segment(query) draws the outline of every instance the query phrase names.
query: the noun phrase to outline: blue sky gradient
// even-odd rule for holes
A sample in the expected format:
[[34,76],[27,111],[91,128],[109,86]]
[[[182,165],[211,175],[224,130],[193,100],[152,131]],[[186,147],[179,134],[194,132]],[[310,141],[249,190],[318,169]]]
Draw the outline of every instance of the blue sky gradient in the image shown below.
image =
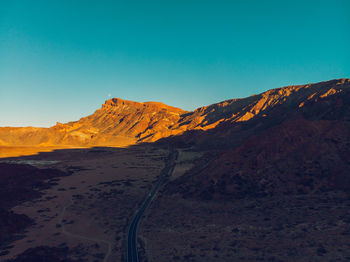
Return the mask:
[[281,86],[316,82],[338,78],[350,78],[350,1],[345,0],[271,1],[233,0],[199,1],[183,0],[169,1],[123,1],[9,0],[0,0],[0,126],[52,126],[56,121],[63,122],[76,120],[93,112],[110,96],[137,101],[159,101],[188,110],[227,99],[247,96]]

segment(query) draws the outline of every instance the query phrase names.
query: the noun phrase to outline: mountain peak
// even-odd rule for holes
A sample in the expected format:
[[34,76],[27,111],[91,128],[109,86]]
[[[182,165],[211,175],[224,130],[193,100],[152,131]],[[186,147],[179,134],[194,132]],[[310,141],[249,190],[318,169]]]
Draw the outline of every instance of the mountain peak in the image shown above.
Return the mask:
[[148,101],[146,102],[137,102],[129,100],[127,100],[119,98],[111,98],[113,99],[106,100],[104,104],[103,103],[102,108],[119,107],[126,107],[124,106],[135,108],[135,109],[148,108],[155,111],[164,110],[175,111],[180,113],[181,112],[186,112],[186,111],[179,108],[170,106],[165,104],[161,102]]

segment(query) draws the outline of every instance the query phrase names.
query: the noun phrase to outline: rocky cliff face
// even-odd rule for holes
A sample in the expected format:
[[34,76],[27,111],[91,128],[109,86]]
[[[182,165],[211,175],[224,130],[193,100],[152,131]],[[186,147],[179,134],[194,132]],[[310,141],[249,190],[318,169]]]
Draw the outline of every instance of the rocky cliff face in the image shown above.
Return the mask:
[[21,128],[0,128],[0,145],[5,146],[119,146],[134,144],[141,142],[152,142],[171,136],[166,142],[187,144],[192,143],[220,148],[225,147],[231,148],[238,146],[247,138],[261,131],[280,124],[285,121],[301,117],[309,120],[334,119],[348,121],[350,115],[347,105],[349,101],[350,79],[340,79],[315,84],[291,86],[270,90],[264,93],[246,98],[228,100],[215,104],[199,108],[194,111],[189,112],[157,102],[149,102],[141,103],[114,98],[105,102],[102,107],[92,114],[77,121],[64,124],[58,124],[50,128],[35,128],[31,127]]

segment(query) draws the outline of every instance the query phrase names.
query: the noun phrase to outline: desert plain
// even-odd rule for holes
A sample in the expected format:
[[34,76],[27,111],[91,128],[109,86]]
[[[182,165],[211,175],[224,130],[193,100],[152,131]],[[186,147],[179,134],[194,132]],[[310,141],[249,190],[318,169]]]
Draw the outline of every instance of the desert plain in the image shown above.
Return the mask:
[[138,207],[152,187],[164,165],[164,161],[168,155],[168,150],[147,145],[140,145],[127,148],[93,148],[56,150],[23,157],[2,158],[1,162],[22,164],[30,164],[40,169],[52,168],[66,172],[70,175],[49,180],[52,184],[48,189],[40,190],[41,196],[24,202],[13,208],[13,212],[26,215],[33,220],[33,224],[20,233],[19,239],[13,242],[8,246],[2,246],[1,259],[6,260],[19,256],[14,261],[30,261],[35,255],[23,252],[31,249],[40,254],[45,247],[65,248],[65,256],[74,261],[123,261],[128,225]]

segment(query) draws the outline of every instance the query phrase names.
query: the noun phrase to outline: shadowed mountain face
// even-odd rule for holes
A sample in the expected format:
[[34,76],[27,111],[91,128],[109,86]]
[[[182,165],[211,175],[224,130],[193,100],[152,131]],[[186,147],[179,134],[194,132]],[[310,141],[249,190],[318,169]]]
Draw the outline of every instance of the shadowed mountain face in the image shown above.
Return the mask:
[[319,193],[331,190],[350,190],[350,177],[348,173],[350,166],[350,123],[345,121],[318,120],[310,121],[303,119],[295,119],[266,130],[245,140],[242,145],[234,149],[221,151],[210,163],[206,168],[202,169],[198,166],[176,181],[168,189],[169,193],[180,193],[185,197],[198,197],[202,199],[239,199],[247,197],[259,197],[280,195]]
[[[197,197],[203,199],[231,199],[280,195],[319,193],[331,190],[350,190],[350,177],[348,173],[350,166],[350,99],[349,80],[338,80],[307,86],[290,87],[268,91],[260,96],[264,97],[268,96],[267,103],[259,108],[258,113],[251,119],[243,123],[223,123],[207,134],[201,133],[203,141],[215,141],[217,152],[208,165],[198,165],[187,174],[176,181],[168,188],[168,193],[180,193],[185,197]],[[198,143],[198,136],[192,135]],[[264,101],[262,97],[257,104]],[[191,135],[186,137],[191,140]]]
[[64,124],[58,123],[50,128],[40,128],[28,127],[18,128],[6,127],[0,128],[0,146],[121,146],[144,142],[152,142],[171,136],[173,137],[165,142],[190,144],[194,143],[211,147],[234,147],[240,145],[244,139],[265,129],[281,124],[285,121],[300,118],[311,120],[331,119],[329,120],[347,120],[350,116],[348,108],[349,103],[350,79],[340,79],[315,84],[296,86],[291,86],[270,90],[264,93],[246,98],[228,100],[189,112],[157,102],[148,102],[142,103],[124,100],[116,98],[107,101],[94,113],[77,121]]

